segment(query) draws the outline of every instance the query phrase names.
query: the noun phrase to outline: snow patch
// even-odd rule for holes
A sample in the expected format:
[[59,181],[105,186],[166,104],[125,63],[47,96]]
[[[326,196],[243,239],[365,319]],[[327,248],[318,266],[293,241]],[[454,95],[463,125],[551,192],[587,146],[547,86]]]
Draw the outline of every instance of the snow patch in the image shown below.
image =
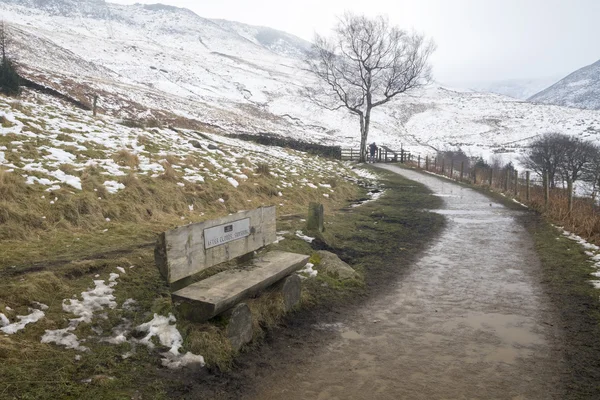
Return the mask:
[[104,280],[94,280],[95,288],[81,294],[82,300],[72,299],[64,299],[62,307],[65,312],[74,314],[80,318],[71,319],[72,326],[77,326],[80,322],[91,323],[94,313],[107,307],[114,310],[117,306],[113,293],[114,291],[113,287],[118,274],[111,274],[111,284],[106,285]]
[[315,239],[315,238],[304,235],[302,231],[301,232],[300,230],[295,232],[295,235],[301,239],[309,243],[312,243]]
[[45,316],[44,312],[40,310],[29,309],[30,314],[23,316],[19,316],[15,317],[20,321],[13,323],[5,324],[8,320],[4,314],[0,314],[5,318],[0,317],[4,326],[0,329],[3,333],[11,335],[25,328],[26,325],[37,322]]
[[114,181],[110,180],[112,181],[105,181],[103,185],[104,185],[109,193],[114,194],[121,190],[125,189],[125,185],[121,183]]
[[75,330],[76,327],[72,326],[64,329],[52,330],[46,330],[44,335],[42,336],[41,343],[53,343],[64,346],[69,349],[73,349],[79,351],[89,351],[89,348],[80,345],[80,342],[76,335],[71,332]]
[[144,344],[151,348],[155,348],[151,340],[153,337],[157,337],[161,345],[171,349],[167,352],[162,354],[163,357],[162,364],[170,368],[179,368],[194,363],[204,366],[204,358],[188,352],[184,355],[179,354],[179,350],[183,344],[183,339],[176,326],[170,324],[176,322],[176,318],[171,314],[167,317],[154,314],[154,318],[150,321],[139,326],[135,329],[141,332],[147,332],[147,336],[138,341]]
[[319,271],[312,269],[314,268],[314,264],[310,263],[307,263],[304,268],[296,272],[303,274],[307,274],[309,276],[307,277],[313,278],[317,276],[318,272]]

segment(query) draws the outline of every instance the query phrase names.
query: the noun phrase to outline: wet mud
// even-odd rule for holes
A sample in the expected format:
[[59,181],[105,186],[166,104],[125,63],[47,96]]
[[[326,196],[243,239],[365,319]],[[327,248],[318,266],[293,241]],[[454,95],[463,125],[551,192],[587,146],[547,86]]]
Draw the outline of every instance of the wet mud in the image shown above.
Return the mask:
[[390,289],[374,295],[355,310],[347,310],[301,330],[301,337],[292,335],[286,340],[276,341],[263,357],[272,357],[272,362],[246,369],[245,378],[252,382],[238,388],[237,397],[249,399],[558,399],[565,395],[558,377],[562,371],[561,333],[557,326],[550,302],[539,283],[540,265],[531,237],[517,220],[522,212],[508,209],[477,192],[438,178],[391,166],[384,167],[424,184],[444,200],[444,207],[436,211],[448,217],[448,224],[444,231],[410,269]]

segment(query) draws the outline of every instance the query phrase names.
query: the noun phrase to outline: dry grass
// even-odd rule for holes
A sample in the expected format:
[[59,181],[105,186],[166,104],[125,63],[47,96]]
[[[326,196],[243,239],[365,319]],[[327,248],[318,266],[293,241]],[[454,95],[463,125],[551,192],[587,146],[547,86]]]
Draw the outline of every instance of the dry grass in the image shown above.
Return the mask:
[[123,149],[114,154],[113,159],[118,165],[125,166],[129,167],[133,169],[139,167],[139,160],[138,156],[125,149]]
[[261,163],[257,165],[256,169],[256,173],[258,174],[267,176],[270,175],[270,169],[269,165],[264,163]]

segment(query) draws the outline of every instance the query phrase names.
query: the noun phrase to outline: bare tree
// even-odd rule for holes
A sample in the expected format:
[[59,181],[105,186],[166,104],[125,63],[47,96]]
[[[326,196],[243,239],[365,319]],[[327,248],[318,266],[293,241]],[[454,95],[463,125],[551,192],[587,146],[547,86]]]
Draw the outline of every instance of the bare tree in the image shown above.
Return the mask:
[[421,35],[410,33],[390,25],[387,19],[382,16],[372,19],[347,13],[339,22],[334,31],[334,37],[329,39],[316,35],[312,54],[308,61],[309,70],[318,78],[318,85],[305,91],[306,96],[320,106],[330,110],[345,108],[351,113],[359,117],[360,124],[361,146],[360,162],[365,162],[366,147],[370,126],[372,109],[387,103],[398,95],[426,84],[431,80],[431,68],[428,61],[435,47],[431,41],[427,40]]
[[562,178],[567,182],[572,184],[581,179],[584,173],[589,167],[593,160],[595,155],[595,146],[590,142],[573,137],[569,137],[561,145],[564,156],[558,170]]
[[593,154],[590,162],[583,175],[583,180],[587,182],[592,185],[592,198],[595,200],[597,196],[597,192],[600,187],[600,146],[596,145],[593,145]]
[[530,144],[528,153],[519,160],[526,168],[530,169],[542,177],[543,179],[548,178],[550,187],[556,187],[557,176],[560,167],[563,163],[565,158],[564,146],[571,139],[568,135],[557,133],[547,133],[535,140]]

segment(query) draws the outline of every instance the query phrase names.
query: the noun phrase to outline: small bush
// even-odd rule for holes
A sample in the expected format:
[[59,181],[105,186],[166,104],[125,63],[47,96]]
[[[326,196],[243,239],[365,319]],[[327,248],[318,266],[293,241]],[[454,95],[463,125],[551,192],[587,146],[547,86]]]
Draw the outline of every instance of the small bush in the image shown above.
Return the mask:
[[0,92],[8,96],[18,96],[21,92],[21,79],[15,66],[13,62],[8,58],[4,58],[0,66]]

